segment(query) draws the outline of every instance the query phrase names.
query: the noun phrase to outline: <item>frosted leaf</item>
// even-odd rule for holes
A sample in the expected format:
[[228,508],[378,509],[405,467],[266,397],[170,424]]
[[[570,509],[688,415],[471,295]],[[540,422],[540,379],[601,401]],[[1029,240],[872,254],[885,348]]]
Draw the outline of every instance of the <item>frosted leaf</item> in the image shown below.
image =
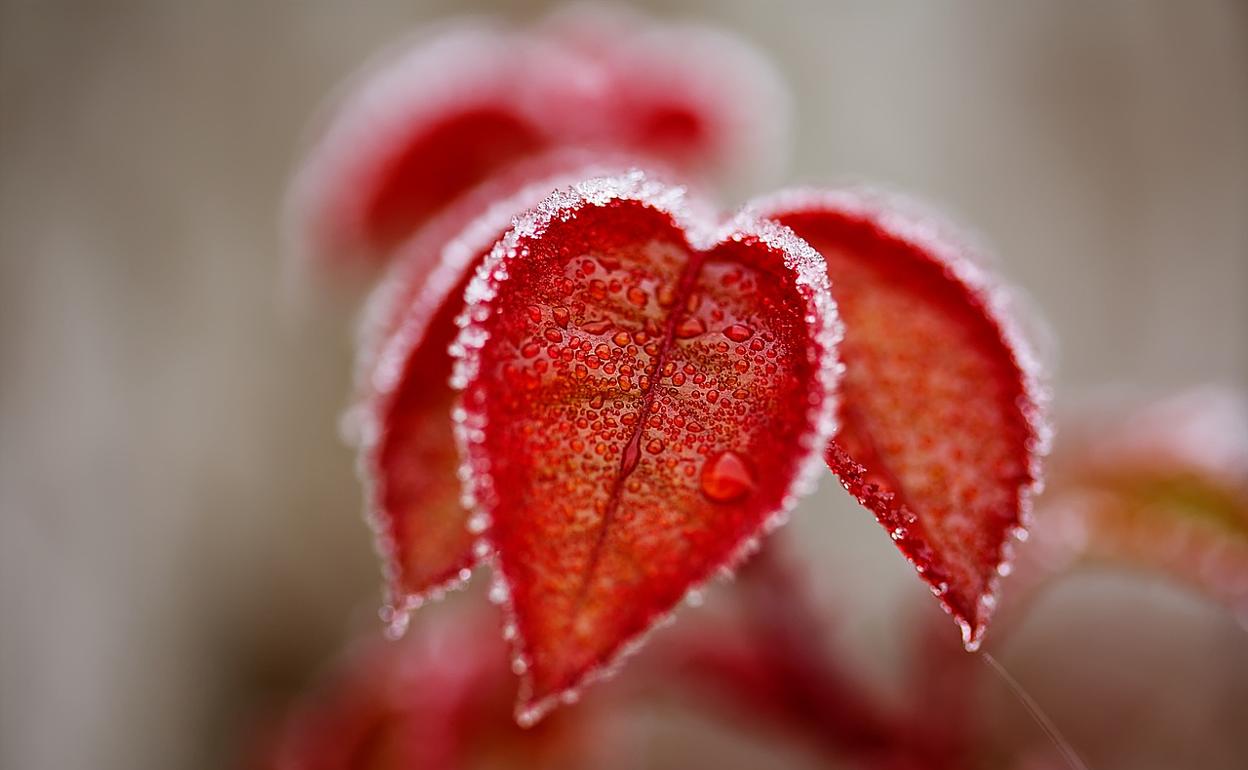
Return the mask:
[[923,580],[936,589],[942,606],[957,618],[968,649],[974,648],[987,627],[1001,574],[1008,570],[1012,538],[1027,526],[1031,500],[1040,488],[1040,460],[1048,445],[1049,428],[1043,414],[1048,395],[1039,382],[1039,364],[1013,320],[1008,292],[989,275],[974,247],[936,216],[892,197],[858,189],[785,191],[752,204],[749,209],[792,228],[826,257],[831,285],[846,324],[842,348],[846,374],[841,413],[842,433],[828,447],[828,462],[848,490],[874,513]]
[[[821,467],[821,451],[834,429],[835,344],[841,336],[822,258],[785,228],[744,215],[722,225],[685,206],[683,191],[636,172],[590,180],[557,192],[515,222],[468,286],[455,367],[467,416],[456,425],[473,495],[492,522],[481,538],[494,548],[496,575],[508,585],[508,623],[516,626],[516,654],[526,662],[517,715],[527,721],[559,703],[561,694],[607,675],[652,629],[664,623],[685,593],[757,550],[761,536],[778,525]],[[751,347],[730,343],[747,335],[733,325],[749,327]]]

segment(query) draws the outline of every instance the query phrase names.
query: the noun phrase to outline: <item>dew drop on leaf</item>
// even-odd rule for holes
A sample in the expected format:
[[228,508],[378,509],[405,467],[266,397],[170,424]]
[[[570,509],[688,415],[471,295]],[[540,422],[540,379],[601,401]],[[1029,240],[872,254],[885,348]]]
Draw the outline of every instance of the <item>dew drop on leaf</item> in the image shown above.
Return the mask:
[[706,332],[706,323],[696,316],[687,318],[679,323],[676,327],[675,332],[676,337],[682,339],[691,339],[700,336]]
[[754,486],[754,477],[744,459],[735,452],[728,450],[708,458],[703,466],[700,483],[702,492],[711,500],[722,503],[738,501],[746,496]]
[[749,339],[753,334],[753,330],[748,326],[741,324],[733,324],[723,329],[723,334],[731,340],[735,342],[743,342]]

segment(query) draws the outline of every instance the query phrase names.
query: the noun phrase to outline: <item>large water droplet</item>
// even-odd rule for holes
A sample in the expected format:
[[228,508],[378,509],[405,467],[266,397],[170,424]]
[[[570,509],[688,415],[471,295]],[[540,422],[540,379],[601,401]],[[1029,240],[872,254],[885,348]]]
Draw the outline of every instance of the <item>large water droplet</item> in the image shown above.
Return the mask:
[[701,477],[701,487],[704,494],[713,501],[723,503],[738,501],[750,493],[754,486],[754,479],[752,473],[744,459],[735,452],[728,450],[709,457],[703,466]]
[[601,319],[584,322],[580,327],[589,334],[602,334],[610,331],[613,327],[612,321],[608,319]]
[[753,329],[742,324],[733,324],[723,329],[723,334],[731,340],[739,343],[748,340],[753,334]]
[[690,317],[683,320],[676,326],[675,335],[679,338],[684,339],[688,339],[696,337],[706,332],[706,325],[700,318],[694,317]]

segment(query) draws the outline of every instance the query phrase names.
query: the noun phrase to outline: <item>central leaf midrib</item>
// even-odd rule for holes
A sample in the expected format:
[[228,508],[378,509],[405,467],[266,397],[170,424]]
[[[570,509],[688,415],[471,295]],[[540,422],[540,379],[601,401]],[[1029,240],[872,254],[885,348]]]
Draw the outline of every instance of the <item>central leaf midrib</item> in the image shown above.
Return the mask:
[[591,583],[600,562],[606,538],[620,504],[625,482],[640,464],[641,441],[663,369],[675,340],[676,324],[683,314],[706,255],[701,252],[693,252],[679,278],[672,308],[665,320],[662,338],[649,375],[647,387],[643,390],[634,428],[620,456],[620,467],[615,477],[597,534],[569,622],[579,614],[585,603]]

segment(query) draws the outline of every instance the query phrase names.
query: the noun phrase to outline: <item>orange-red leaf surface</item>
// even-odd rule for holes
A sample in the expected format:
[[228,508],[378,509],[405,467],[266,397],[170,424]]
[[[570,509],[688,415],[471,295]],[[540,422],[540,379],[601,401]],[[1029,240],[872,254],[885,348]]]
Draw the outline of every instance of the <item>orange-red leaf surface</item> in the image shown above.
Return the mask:
[[459,458],[454,442],[451,411],[456,396],[449,386],[451,359],[447,349],[458,331],[454,320],[463,308],[463,290],[480,262],[521,212],[531,208],[556,189],[597,174],[617,172],[628,165],[606,159],[592,161],[587,153],[566,150],[519,165],[465,196],[428,225],[406,245],[367,305],[360,343],[358,406],[352,416],[358,424],[361,470],[367,486],[369,519],[374,529],[386,579],[386,599],[394,633],[401,631],[409,610],[468,577],[476,559],[471,550],[473,536],[466,530],[467,512],[460,503]]
[[1128,410],[1120,405],[1079,416],[1063,434],[1054,453],[1050,492],[1042,498],[1037,521],[1038,539],[1053,561],[1075,559],[1154,569],[1196,586],[1231,609],[1243,624],[1248,627],[1248,403],[1240,394],[1208,386]]
[[455,383],[465,391],[456,429],[467,456],[465,471],[478,511],[470,522],[496,554],[495,600],[508,604],[516,647],[514,670],[523,676],[517,717],[530,722],[614,661],[693,589],[757,545],[757,538],[793,504],[830,434],[837,326],[819,255],[782,228],[745,217],[716,229],[690,215],[680,191],[635,174],[589,181],[553,196],[520,220],[495,249],[467,291],[463,330],[456,343]]
[[1038,459],[1046,440],[1029,356],[1004,315],[999,290],[988,287],[981,270],[968,260],[966,247],[945,236],[940,223],[899,213],[884,199],[845,191],[786,193],[756,205],[757,212],[789,226],[826,257],[832,290],[846,326],[841,355],[846,368],[840,410],[841,432],[828,447],[827,462],[850,492],[872,511],[962,629],[967,649],[977,648],[995,604],[998,576],[1008,568],[1012,537],[1023,535],[1030,499],[1039,481]]

